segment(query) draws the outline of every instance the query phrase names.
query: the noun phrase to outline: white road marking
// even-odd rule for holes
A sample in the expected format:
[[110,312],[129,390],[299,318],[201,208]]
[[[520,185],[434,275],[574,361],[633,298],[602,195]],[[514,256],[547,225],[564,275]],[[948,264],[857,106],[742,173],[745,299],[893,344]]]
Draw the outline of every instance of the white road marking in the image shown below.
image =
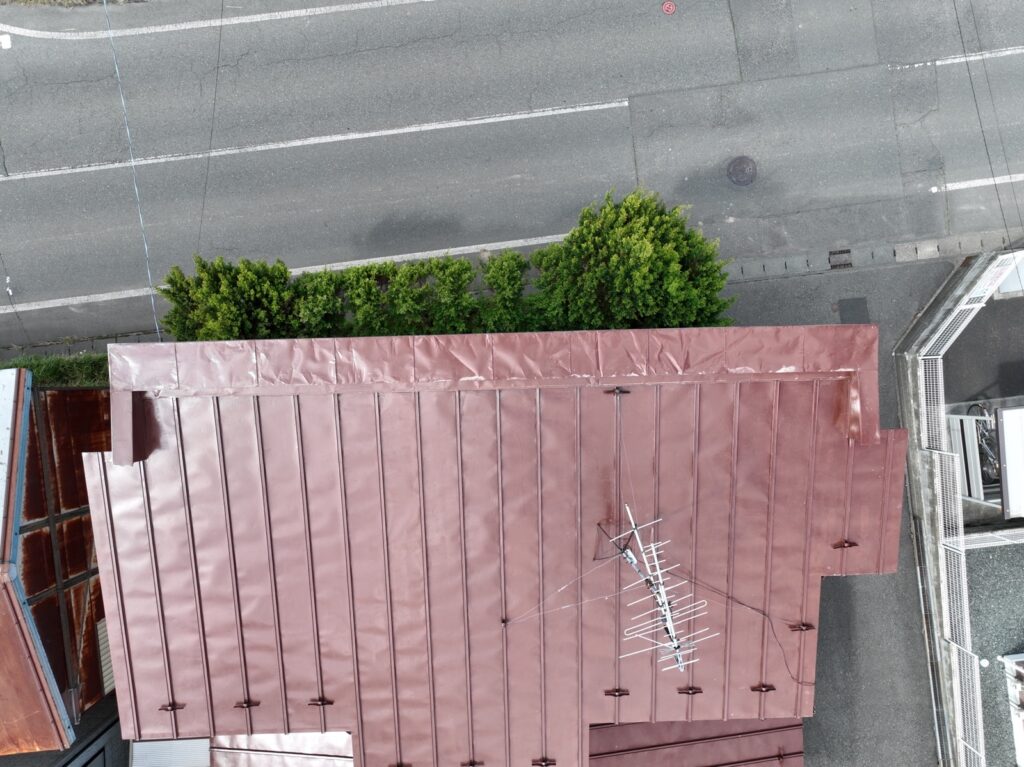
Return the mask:
[[932,61],[888,66],[890,70],[905,70],[933,66],[945,66],[1024,54],[1024,45],[967,54],[963,54],[951,56]]
[[12,45],[11,38],[9,34],[2,34],[0,37],[0,49],[5,50],[11,49]]
[[958,182],[953,182],[938,186],[931,187],[929,191],[933,194],[940,192],[953,191],[999,185],[1003,184],[1024,182],[1024,173],[992,177],[988,177]]
[[[318,145],[470,127],[604,110],[628,108],[628,99],[619,101],[583,104],[566,107],[557,107],[485,116],[466,119],[417,124],[395,128],[319,136],[246,146],[230,147],[204,152],[173,154],[136,158],[134,163],[135,167],[186,161],[204,160],[208,157],[222,157]],[[14,173],[0,177],[0,183],[129,168],[133,166],[129,160],[80,166],[71,166]]]
[[[447,255],[457,256],[466,255],[483,251],[498,252],[509,249],[518,249],[549,244],[563,240],[568,234],[553,235],[457,247],[446,249],[419,252],[333,263],[292,269],[291,273],[295,275],[312,272],[325,271],[339,271],[344,269],[373,263],[414,261]],[[91,294],[31,302],[17,303],[13,307],[7,304],[0,305],[0,315],[17,313],[24,314],[29,312],[71,307],[134,298],[147,298],[156,292],[146,288],[139,288],[103,293]]]
[[454,256],[467,255],[484,251],[498,252],[509,249],[517,250],[523,248],[549,244],[563,240],[568,234],[561,234],[539,237],[467,246],[374,258],[363,259],[312,266],[295,268],[290,271],[293,275],[323,271],[337,271],[353,267],[383,262],[393,262],[397,263],[422,260],[449,255]]
[[6,314],[21,313],[58,308],[76,306],[86,304],[140,297],[148,297],[154,292],[147,288],[134,289],[95,294],[68,297],[64,298],[20,303],[0,305],[0,315]]
[[333,14],[433,2],[437,0],[366,0],[359,2],[241,16],[233,16],[152,26],[108,30],[61,32],[30,29],[0,23],[0,31],[16,36],[50,40],[75,41],[105,39],[109,37],[126,37],[186,31],[200,29],[303,18]]

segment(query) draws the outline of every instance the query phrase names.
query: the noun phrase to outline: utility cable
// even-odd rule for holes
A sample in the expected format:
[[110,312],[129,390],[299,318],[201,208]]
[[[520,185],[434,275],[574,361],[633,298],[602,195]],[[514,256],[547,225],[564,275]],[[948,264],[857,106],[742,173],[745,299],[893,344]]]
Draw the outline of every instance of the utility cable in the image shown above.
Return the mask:
[[[998,107],[993,91],[986,58],[982,55],[981,62],[987,89],[992,106],[996,124],[996,128],[1007,176],[1012,176],[1000,119]],[[1020,227],[1024,231],[1024,218],[1014,182],[1010,180],[1009,185]],[[981,44],[981,37],[973,0],[969,0],[971,18],[977,41]],[[1014,269],[1020,285],[1024,288],[1024,279],[1021,274],[1019,259],[1014,257]],[[965,58],[967,54],[963,36],[961,32],[961,42]],[[1007,229],[1008,247],[1012,247],[1012,239]],[[968,63],[968,73],[971,78],[970,68]]]
[[225,2],[221,0],[220,9],[220,18],[221,22],[218,26],[218,37],[214,87],[208,147],[206,158],[203,189],[201,207],[196,244],[196,253],[201,253],[201,241],[204,222],[210,172],[210,166],[212,154],[215,129],[216,113],[219,88],[219,77],[221,65],[221,55],[224,24],[223,25]]
[[128,115],[123,86],[113,35],[107,0],[102,0],[106,20],[107,28],[122,109],[123,121],[127,137],[130,163],[133,185],[144,249],[145,264],[153,319],[158,341],[162,341],[162,334],[156,311],[155,298],[156,293],[152,277],[148,239],[145,226],[140,192],[138,182],[133,143],[129,125]]
[[[1000,210],[1000,214],[1007,237],[1009,239],[1009,229],[998,184],[997,185],[993,161],[985,129],[969,60],[965,60],[965,65],[967,69],[968,79],[983,144],[990,172],[990,176]],[[964,57],[968,59],[967,49],[957,1],[953,0],[954,11],[957,23],[959,37]]]
[[[954,11],[960,40],[963,53],[980,132],[990,171],[990,175],[995,192],[1008,244],[1012,241],[1001,194],[994,167],[994,163],[985,130],[972,71],[970,65],[970,57],[968,53],[957,0],[953,0]],[[1003,153],[1003,157],[1009,171],[1005,145],[999,125],[998,113],[992,92],[986,63],[983,55],[981,59],[990,97],[996,117],[997,131]],[[981,44],[973,4],[971,0],[971,13],[976,35]],[[1021,273],[1015,257],[1014,264],[1018,279],[1021,279]],[[1016,193],[1011,180],[1010,184],[1014,202],[1017,203]],[[1024,225],[1024,220],[1018,202],[1017,207],[1018,216]]]

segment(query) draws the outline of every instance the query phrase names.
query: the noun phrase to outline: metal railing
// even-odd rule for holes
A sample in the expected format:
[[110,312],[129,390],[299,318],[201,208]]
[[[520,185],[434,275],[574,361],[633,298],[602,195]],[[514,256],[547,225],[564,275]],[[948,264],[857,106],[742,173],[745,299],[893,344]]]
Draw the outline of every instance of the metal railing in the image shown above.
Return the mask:
[[929,503],[924,520],[938,544],[936,563],[942,634],[948,651],[945,655],[952,682],[952,691],[955,752],[952,756],[961,767],[986,767],[978,656],[973,654],[965,551],[987,545],[1024,542],[1024,529],[965,536],[961,492],[961,469],[959,456],[951,452],[946,416],[943,368],[943,357],[958,337],[1014,267],[1020,252],[992,256],[984,268],[975,271],[970,284],[957,295],[947,298],[940,318],[933,317],[930,330],[913,341],[913,350],[906,355],[911,368],[909,381],[916,383],[917,424],[921,474],[928,479]]
[[977,532],[966,533],[964,537],[964,550],[969,550],[1024,543],[1024,528],[1012,528],[993,531]]

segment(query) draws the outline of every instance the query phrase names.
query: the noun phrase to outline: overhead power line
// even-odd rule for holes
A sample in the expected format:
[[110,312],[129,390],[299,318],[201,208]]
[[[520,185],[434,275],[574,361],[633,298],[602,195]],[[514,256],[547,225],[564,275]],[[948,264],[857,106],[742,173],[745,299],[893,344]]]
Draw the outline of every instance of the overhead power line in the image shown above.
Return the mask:
[[107,25],[108,37],[110,43],[122,110],[123,121],[127,137],[133,186],[144,249],[144,258],[148,285],[151,291],[150,298],[153,322],[158,339],[162,341],[162,334],[156,310],[154,284],[152,276],[148,238],[146,232],[141,199],[135,162],[135,156],[122,80],[113,35],[107,0],[102,0]]

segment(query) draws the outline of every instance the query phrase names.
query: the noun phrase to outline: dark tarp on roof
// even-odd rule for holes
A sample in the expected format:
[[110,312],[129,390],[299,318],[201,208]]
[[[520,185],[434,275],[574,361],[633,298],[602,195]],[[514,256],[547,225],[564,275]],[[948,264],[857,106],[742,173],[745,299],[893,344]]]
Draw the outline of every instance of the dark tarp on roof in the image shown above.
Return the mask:
[[[88,455],[86,466],[124,733],[138,739],[352,729],[359,764],[584,764],[590,724],[806,716],[812,714],[819,582],[823,575],[892,572],[897,564],[906,434],[878,429],[877,330],[869,326],[816,326],[111,346],[113,455]],[[622,630],[635,613],[619,590],[633,580],[600,530],[621,532],[626,502],[643,522],[661,517],[656,533],[709,612],[697,624],[718,632],[685,673],[657,671],[651,654],[626,658]]]

